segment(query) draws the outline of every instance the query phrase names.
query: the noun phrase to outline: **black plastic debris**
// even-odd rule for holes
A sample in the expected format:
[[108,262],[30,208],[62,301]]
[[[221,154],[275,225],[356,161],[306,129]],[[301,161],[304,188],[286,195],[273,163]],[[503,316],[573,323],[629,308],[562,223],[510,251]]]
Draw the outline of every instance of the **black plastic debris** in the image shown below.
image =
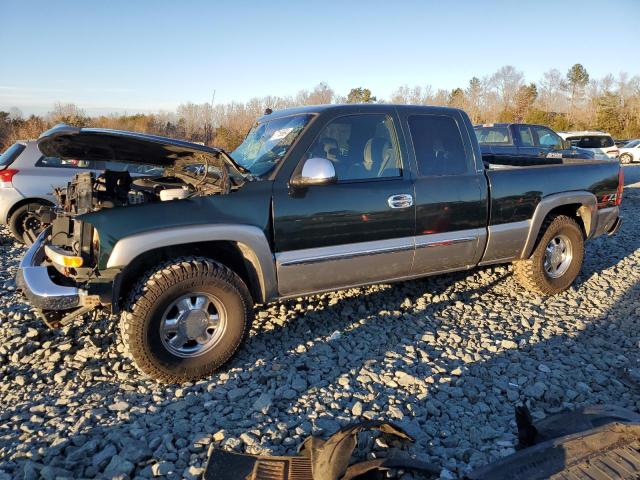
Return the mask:
[[434,474],[439,473],[439,468],[419,460],[402,457],[389,457],[363,461],[350,464],[351,458],[357,443],[357,434],[364,431],[375,430],[403,441],[414,441],[411,437],[399,427],[389,422],[377,421],[365,421],[346,426],[329,437],[326,441],[316,437],[308,437],[299,448],[299,456],[287,457],[276,457],[239,454],[212,448],[209,452],[209,458],[204,474],[204,479],[209,480],[338,480],[373,479],[382,478],[381,474],[392,468],[400,468]]

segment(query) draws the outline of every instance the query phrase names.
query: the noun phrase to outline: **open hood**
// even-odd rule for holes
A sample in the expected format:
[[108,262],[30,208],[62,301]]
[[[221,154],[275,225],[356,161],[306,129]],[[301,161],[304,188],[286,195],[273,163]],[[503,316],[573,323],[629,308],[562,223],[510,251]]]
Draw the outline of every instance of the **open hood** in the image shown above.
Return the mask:
[[165,167],[170,167],[179,163],[188,163],[192,158],[194,163],[201,163],[203,155],[222,159],[240,173],[246,173],[245,169],[237,164],[223,151],[216,148],[189,142],[158,136],[126,131],[95,128],[81,128],[63,124],[59,124],[42,133],[38,140],[39,149],[44,155],[58,157],[62,159],[78,159],[90,161],[108,161],[135,164],[155,165]]

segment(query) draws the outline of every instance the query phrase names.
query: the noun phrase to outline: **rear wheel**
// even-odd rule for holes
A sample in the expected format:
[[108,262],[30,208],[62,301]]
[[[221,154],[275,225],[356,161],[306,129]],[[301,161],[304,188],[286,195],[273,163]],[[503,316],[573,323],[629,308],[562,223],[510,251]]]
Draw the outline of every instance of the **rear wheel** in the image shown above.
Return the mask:
[[38,209],[44,205],[43,203],[33,202],[21,206],[12,213],[8,221],[8,226],[13,237],[18,241],[30,246],[33,241],[42,230],[43,226],[37,213]]
[[566,216],[558,216],[547,221],[543,226],[543,233],[530,257],[525,260],[515,262],[515,275],[520,284],[529,290],[545,295],[551,295],[559,293],[567,289],[573,282],[581,269],[584,253],[584,241],[582,231],[576,221]]
[[121,317],[121,331],[125,347],[141,371],[163,383],[178,383],[197,380],[212,373],[230,359],[239,347],[249,330],[253,317],[253,303],[247,287],[237,275],[226,267],[209,259],[198,257],[187,257],[164,264],[140,279],[131,293]]
[[632,163],[633,159],[630,153],[625,153],[621,155],[620,155],[619,159],[622,164],[628,164]]

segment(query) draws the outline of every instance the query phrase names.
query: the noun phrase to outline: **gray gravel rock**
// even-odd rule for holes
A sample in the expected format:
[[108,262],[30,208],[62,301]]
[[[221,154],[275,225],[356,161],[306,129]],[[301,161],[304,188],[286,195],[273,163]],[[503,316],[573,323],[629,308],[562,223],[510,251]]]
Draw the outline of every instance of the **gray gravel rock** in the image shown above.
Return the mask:
[[[199,478],[210,445],[240,452],[291,454],[308,434],[328,434],[356,419],[392,419],[414,436],[417,442],[402,447],[407,455],[424,455],[441,467],[441,478],[458,478],[472,468],[512,452],[517,440],[513,411],[516,404],[526,401],[536,419],[564,409],[595,403],[608,403],[639,411],[640,364],[640,189],[626,188],[623,203],[624,224],[618,235],[588,242],[583,269],[574,286],[560,295],[547,299],[526,292],[513,281],[511,266],[497,266],[391,285],[377,285],[256,307],[257,319],[246,344],[224,370],[204,380],[179,387],[160,385],[144,378],[122,354],[116,319],[100,314],[95,321],[89,316],[59,330],[48,330],[13,287],[13,277],[24,248],[9,241],[0,243],[0,382],[0,478],[16,478]],[[372,435],[365,444],[381,451],[390,445]]]

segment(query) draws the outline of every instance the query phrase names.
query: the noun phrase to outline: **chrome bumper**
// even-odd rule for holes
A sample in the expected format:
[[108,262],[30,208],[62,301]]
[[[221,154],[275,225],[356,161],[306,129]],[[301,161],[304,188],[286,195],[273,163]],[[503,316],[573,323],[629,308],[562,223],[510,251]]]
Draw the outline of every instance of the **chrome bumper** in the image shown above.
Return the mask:
[[44,310],[69,310],[83,305],[82,298],[87,293],[75,287],[58,285],[51,280],[47,266],[41,266],[44,259],[44,239],[49,235],[51,227],[47,227],[38,237],[22,259],[16,278],[16,284],[32,306]]

